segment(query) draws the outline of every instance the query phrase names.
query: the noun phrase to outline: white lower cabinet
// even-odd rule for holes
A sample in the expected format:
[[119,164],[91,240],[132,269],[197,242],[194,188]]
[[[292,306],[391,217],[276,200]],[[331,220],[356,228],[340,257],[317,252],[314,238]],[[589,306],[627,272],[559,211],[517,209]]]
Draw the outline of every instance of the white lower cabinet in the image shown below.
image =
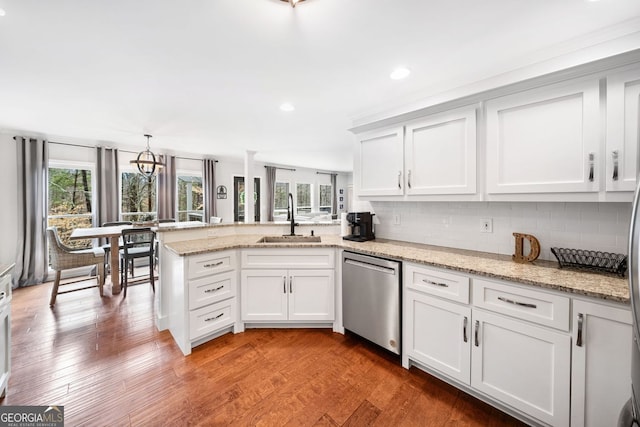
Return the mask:
[[321,320],[334,321],[334,272],[330,270],[276,270],[243,270],[241,276],[241,317],[243,321]]
[[570,344],[569,335],[477,309],[473,309],[473,335],[471,377],[471,386],[475,389],[535,418],[553,426],[569,426]]
[[12,297],[11,292],[11,277],[9,273],[11,269],[7,269],[5,275],[0,277],[0,398],[6,395],[10,374],[11,360],[11,302]]
[[[510,283],[473,278],[438,269],[405,263],[404,272],[403,366],[408,367],[413,363],[425,369],[490,402],[494,402],[525,421],[554,426],[570,426],[571,340],[569,328],[570,299],[559,293],[539,291],[534,288]],[[469,292],[472,298],[469,305]]]
[[[333,322],[335,318],[335,288],[334,251],[330,249],[312,250],[276,249],[243,250],[242,257],[243,267],[240,281],[241,321],[246,322],[321,321]],[[297,266],[295,269],[280,268],[287,264]],[[263,268],[246,268],[259,266]]]
[[407,319],[404,351],[408,357],[468,385],[470,381],[470,360],[471,352],[470,345],[471,309],[466,306],[445,301],[413,291],[407,291],[405,313]]
[[578,427],[615,426],[621,409],[630,396],[631,390],[630,373],[631,369],[632,333],[632,317],[629,309],[579,300],[574,300],[573,305],[571,412],[571,426]]

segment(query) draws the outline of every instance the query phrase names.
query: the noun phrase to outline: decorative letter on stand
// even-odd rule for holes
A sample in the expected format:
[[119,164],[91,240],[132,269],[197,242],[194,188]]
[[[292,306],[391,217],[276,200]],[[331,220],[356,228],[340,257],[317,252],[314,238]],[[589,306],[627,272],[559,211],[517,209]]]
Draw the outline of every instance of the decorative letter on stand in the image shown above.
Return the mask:
[[[517,233],[512,233],[515,238],[515,253],[512,257],[513,261],[520,263],[531,262],[535,260],[539,257],[540,251],[540,244],[538,240],[533,235]],[[530,250],[529,254],[525,256],[523,253],[523,247],[524,239],[528,240],[530,244]]]

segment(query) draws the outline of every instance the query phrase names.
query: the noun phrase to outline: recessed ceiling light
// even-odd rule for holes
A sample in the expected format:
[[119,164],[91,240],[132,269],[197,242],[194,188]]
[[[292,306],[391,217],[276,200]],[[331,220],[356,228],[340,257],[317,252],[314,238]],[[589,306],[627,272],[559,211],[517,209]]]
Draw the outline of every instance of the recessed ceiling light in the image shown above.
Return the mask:
[[6,15],[6,11],[5,10],[0,8],[0,17],[2,17]]
[[283,103],[280,107],[281,110],[286,112],[290,112],[295,110],[295,107],[290,103]]
[[410,70],[404,67],[398,67],[390,74],[390,78],[394,80],[398,80],[406,78],[410,73]]

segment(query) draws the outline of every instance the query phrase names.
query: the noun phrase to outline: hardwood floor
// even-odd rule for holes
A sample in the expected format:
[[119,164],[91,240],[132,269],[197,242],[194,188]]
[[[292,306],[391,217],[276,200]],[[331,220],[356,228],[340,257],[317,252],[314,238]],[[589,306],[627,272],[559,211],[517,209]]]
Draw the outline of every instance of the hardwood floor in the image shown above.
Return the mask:
[[343,336],[327,330],[274,329],[250,330],[238,335],[228,334],[194,349],[192,355],[184,358],[168,331],[158,332],[154,325],[153,294],[148,284],[129,287],[127,299],[112,295],[106,287],[102,300],[95,289],[60,295],[54,309],[48,307],[50,284],[20,289],[14,292],[12,315],[12,374],[7,395],[1,405],[64,405],[66,425],[151,426],[165,425],[358,426],[514,426],[524,424],[413,367],[409,372],[401,367],[398,359],[354,336]]

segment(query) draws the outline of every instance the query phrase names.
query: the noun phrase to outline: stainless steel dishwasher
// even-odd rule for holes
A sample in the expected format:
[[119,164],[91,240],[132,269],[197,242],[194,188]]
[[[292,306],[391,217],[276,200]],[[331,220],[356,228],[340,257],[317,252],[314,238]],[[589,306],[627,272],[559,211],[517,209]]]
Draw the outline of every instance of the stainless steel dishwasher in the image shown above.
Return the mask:
[[342,257],[342,270],[343,320],[344,328],[371,341],[396,354],[400,354],[400,327],[401,263],[389,260],[345,251]]

